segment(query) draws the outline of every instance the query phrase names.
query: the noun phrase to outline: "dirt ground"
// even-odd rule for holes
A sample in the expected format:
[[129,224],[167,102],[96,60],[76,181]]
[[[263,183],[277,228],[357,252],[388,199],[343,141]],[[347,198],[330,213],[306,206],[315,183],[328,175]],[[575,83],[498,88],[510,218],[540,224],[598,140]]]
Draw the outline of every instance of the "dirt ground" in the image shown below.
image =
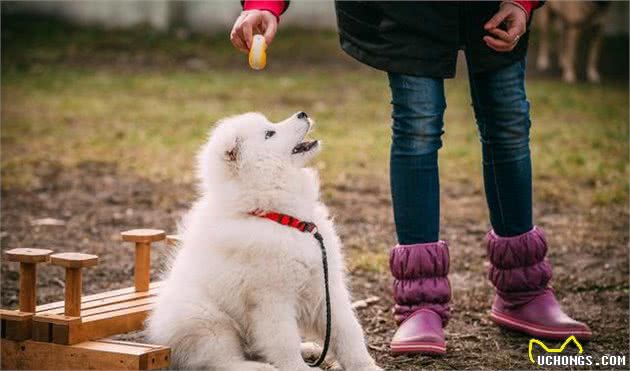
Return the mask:
[[[80,251],[100,255],[99,265],[85,272],[84,293],[93,293],[132,285],[132,248],[121,243],[119,236],[121,230],[138,227],[153,227],[173,231],[179,217],[195,197],[194,186],[157,183],[121,173],[112,164],[93,162],[83,163],[75,168],[64,168],[53,162],[43,163],[37,170],[38,183],[29,190],[2,189],[2,249],[24,246],[52,249],[56,251]],[[386,267],[351,270],[351,284],[355,301],[375,295],[381,298],[378,303],[358,311],[367,335],[370,351],[380,364],[391,370],[444,369],[516,369],[533,368],[527,357],[528,337],[510,333],[493,326],[488,316],[492,292],[484,273],[486,268],[483,236],[488,227],[482,192],[466,184],[445,184],[443,188],[443,235],[451,244],[452,263],[450,276],[453,288],[453,317],[447,328],[448,357],[392,357],[388,351],[388,342],[395,328],[390,311],[392,304],[390,290],[391,280]],[[536,208],[537,222],[546,229],[550,242],[550,257],[555,266],[553,285],[567,311],[592,326],[595,337],[584,347],[587,354],[628,354],[628,216],[624,207],[589,210],[585,213],[570,206],[545,204]],[[349,255],[370,254],[386,262],[387,247],[395,241],[387,183],[375,179],[358,177],[323,191],[326,203],[331,207]],[[39,303],[63,299],[63,273],[61,268],[45,267],[39,271]],[[2,261],[2,306],[12,306],[17,303],[17,265]],[[32,221],[46,216],[65,220],[66,226],[31,226]],[[152,263],[157,267],[165,254],[166,246],[157,246]]]

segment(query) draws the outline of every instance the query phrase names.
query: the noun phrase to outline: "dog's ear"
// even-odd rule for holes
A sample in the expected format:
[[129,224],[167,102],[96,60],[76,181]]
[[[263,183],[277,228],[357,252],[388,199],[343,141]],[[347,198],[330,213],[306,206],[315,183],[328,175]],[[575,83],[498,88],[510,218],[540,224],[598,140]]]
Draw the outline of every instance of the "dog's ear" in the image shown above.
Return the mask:
[[225,152],[224,155],[224,159],[228,162],[237,162],[240,152],[241,139],[238,137],[236,137],[233,142]]

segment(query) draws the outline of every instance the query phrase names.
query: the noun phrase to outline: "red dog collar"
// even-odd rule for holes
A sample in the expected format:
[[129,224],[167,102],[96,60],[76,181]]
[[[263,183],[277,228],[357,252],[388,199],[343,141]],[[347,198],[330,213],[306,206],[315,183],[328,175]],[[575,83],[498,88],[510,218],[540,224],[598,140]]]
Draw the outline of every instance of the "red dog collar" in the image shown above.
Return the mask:
[[269,219],[280,224],[297,229],[302,232],[310,233],[314,234],[317,233],[317,228],[315,224],[310,222],[305,222],[293,217],[288,215],[275,212],[269,212],[256,210],[249,213],[251,215],[263,218]]

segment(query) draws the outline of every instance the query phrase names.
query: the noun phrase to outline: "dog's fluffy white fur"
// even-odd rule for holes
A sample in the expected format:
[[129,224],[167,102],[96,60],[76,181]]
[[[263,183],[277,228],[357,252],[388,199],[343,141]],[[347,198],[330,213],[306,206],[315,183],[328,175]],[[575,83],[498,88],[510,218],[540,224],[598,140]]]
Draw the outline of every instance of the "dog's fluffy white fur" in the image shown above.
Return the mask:
[[320,149],[319,141],[302,143],[312,124],[305,115],[297,114],[278,124],[271,123],[261,114],[250,113],[221,120],[198,155],[198,172],[202,194],[184,218],[180,228],[181,242],[158,296],[155,308],[147,321],[147,334],[151,341],[172,347],[174,366],[183,368],[242,371],[253,370],[283,370],[290,371],[311,370],[302,359],[300,348],[302,339],[314,339],[322,345],[325,331],[325,307],[322,263],[319,245],[312,235],[250,214],[254,210],[277,211],[317,225],[327,248],[332,309],[331,352],[345,370],[380,371],[367,351],[362,330],[351,307],[350,296],[345,284],[341,244],[325,206],[319,201],[319,182],[315,171],[304,166]]

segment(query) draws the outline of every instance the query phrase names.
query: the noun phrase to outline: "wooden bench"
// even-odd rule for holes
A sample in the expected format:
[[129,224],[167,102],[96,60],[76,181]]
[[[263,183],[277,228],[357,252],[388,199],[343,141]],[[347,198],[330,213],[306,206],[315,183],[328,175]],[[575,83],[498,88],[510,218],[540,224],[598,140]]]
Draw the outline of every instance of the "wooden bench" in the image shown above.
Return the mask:
[[[160,282],[150,282],[150,257],[151,243],[166,239],[164,231],[152,229],[139,229],[120,233],[123,241],[135,243],[134,287],[125,288],[82,297],[82,269],[97,265],[98,256],[78,253],[68,253],[52,254],[52,250],[32,249],[13,249],[5,253],[6,260],[20,262],[20,290],[18,310],[0,309],[2,347],[2,369],[86,369],[86,364],[77,359],[89,360],[90,368],[107,369],[150,369],[168,367],[169,347],[111,340],[106,337],[142,329],[160,287]],[[37,263],[47,263],[65,268],[65,300],[36,306],[36,267]],[[178,237],[171,234],[166,242],[170,245],[175,245]]]

